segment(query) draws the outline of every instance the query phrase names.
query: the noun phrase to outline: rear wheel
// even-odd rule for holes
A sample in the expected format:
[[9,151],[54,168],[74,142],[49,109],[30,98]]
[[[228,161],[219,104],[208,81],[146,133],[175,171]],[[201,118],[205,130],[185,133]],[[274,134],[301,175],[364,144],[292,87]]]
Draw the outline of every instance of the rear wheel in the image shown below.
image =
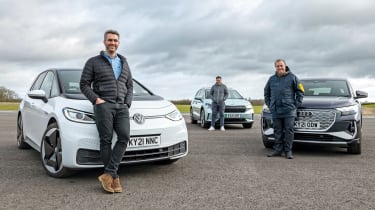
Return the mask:
[[205,117],[205,113],[203,109],[202,109],[200,113],[200,126],[203,128],[208,128],[209,127],[209,123],[206,122]]
[[357,136],[359,140],[359,142],[357,143],[353,143],[348,146],[347,151],[350,154],[361,154],[361,147],[362,137],[360,128],[358,128],[359,130],[358,129],[359,134]]
[[25,141],[24,137],[23,128],[23,124],[22,117],[20,114],[17,120],[17,145],[19,149],[29,149],[30,147]]
[[197,120],[194,119],[192,108],[190,110],[190,119],[192,124],[197,124]]
[[53,123],[48,126],[41,143],[41,147],[40,151],[42,164],[48,175],[58,178],[62,178],[71,175],[71,171],[63,166],[62,148],[61,141],[59,133],[59,129],[56,123]]

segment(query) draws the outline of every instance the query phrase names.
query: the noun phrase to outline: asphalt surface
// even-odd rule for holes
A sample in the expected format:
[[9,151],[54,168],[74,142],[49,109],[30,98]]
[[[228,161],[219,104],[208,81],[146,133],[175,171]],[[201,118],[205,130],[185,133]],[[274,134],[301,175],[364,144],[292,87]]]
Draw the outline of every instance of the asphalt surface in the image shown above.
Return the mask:
[[375,209],[375,134],[373,130],[375,126],[375,118],[365,117],[363,125],[363,150],[361,155],[347,155],[345,149],[298,146],[294,148],[295,159],[289,160],[282,157],[267,158],[266,154],[271,151],[262,146],[259,123],[259,115],[253,129],[244,129],[239,126],[228,126],[226,132],[216,131],[210,132],[195,125],[191,125],[187,119],[189,134],[189,155],[171,165],[154,164],[122,166],[119,173],[125,191],[120,194],[107,194],[103,192],[97,178],[103,170],[99,169],[81,171],[69,178],[59,179],[48,177],[43,169],[37,152],[33,150],[19,150],[16,146],[16,112],[0,112],[0,209],[167,209],[323,209]]

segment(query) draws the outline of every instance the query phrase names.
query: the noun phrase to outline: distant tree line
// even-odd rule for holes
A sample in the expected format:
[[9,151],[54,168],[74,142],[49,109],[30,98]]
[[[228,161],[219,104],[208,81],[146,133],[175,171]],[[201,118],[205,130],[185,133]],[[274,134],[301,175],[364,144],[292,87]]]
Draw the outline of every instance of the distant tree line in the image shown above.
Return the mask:
[[2,86],[0,86],[0,102],[19,102],[20,100],[19,96],[12,90],[6,88]]

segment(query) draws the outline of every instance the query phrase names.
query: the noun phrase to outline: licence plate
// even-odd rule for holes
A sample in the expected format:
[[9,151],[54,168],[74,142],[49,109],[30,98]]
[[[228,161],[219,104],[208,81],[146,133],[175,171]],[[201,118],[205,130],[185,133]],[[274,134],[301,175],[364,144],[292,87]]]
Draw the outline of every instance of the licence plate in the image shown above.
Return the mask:
[[302,121],[295,121],[294,123],[294,127],[297,128],[320,128],[320,123],[318,122]]
[[225,116],[224,114],[225,118],[240,118],[240,114],[225,114]]
[[160,136],[133,136],[135,137],[131,137],[128,143],[128,148],[140,147],[149,146],[155,146],[160,145],[161,141],[161,140]]

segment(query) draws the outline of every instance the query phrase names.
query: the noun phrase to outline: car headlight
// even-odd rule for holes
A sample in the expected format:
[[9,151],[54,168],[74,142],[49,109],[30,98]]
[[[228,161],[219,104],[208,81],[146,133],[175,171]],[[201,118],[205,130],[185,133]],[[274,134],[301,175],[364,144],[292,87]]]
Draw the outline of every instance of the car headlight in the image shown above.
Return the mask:
[[63,111],[65,117],[69,120],[74,122],[83,123],[87,123],[94,124],[95,122],[95,118],[94,114],[82,111],[77,110],[70,108],[64,108]]
[[354,106],[349,106],[345,107],[335,108],[339,111],[340,111],[342,116],[347,115],[351,115],[356,114],[358,110],[358,106],[356,105],[352,105]]
[[205,103],[205,107],[206,106],[210,109],[211,109],[212,105],[209,103]]
[[270,109],[269,108],[266,104],[264,104],[262,110],[263,112],[267,113],[271,113]]
[[252,109],[253,109],[252,104],[251,106],[250,104],[246,106],[246,111],[248,111]]
[[182,120],[182,116],[179,111],[176,110],[166,115],[166,119],[167,118],[173,121],[177,121]]

